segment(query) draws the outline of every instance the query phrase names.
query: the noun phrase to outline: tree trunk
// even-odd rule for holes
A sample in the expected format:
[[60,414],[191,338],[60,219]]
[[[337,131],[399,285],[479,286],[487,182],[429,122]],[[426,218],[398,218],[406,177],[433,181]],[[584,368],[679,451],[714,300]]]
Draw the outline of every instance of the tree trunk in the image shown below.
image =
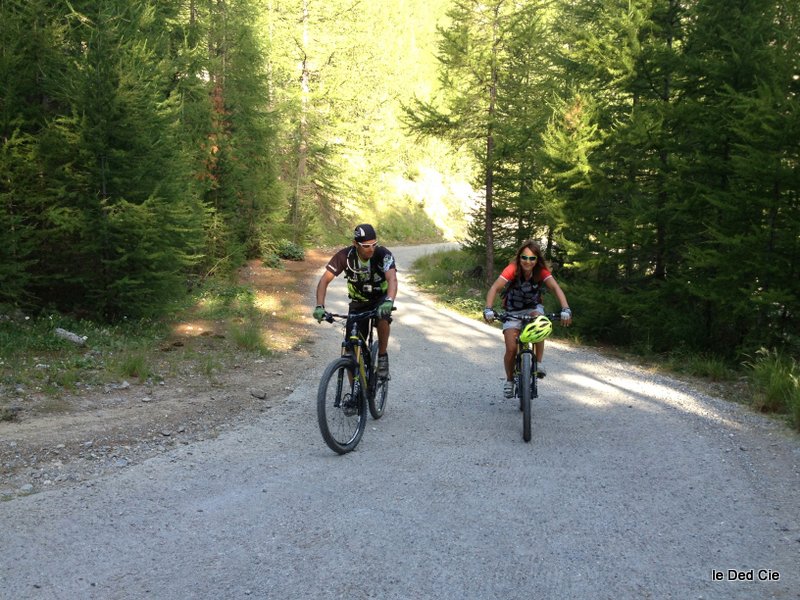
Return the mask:
[[307,135],[308,137],[307,119],[308,101],[310,90],[310,86],[308,62],[308,25],[309,19],[308,0],[304,0],[302,6],[302,46],[300,50],[302,56],[300,81],[301,89],[301,104],[298,125],[298,131],[297,166],[294,193],[291,200],[292,237],[294,243],[299,243],[300,231],[300,206],[307,169],[308,149]]
[[[498,81],[497,52],[497,44],[493,42],[491,59],[491,76],[489,92],[489,105],[488,109],[485,174],[485,226],[486,248],[486,278],[490,285],[494,280],[494,247],[493,224],[493,180],[494,144],[493,129],[496,106],[497,85]],[[495,8],[493,24],[493,41],[497,39],[498,16],[499,6]]]

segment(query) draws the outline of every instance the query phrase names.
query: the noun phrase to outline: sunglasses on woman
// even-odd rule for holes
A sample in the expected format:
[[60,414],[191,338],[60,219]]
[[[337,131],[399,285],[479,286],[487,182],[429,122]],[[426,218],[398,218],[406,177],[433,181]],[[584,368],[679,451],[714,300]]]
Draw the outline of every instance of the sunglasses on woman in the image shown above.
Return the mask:
[[534,255],[532,256],[520,255],[520,259],[524,261],[527,261],[534,262],[538,260],[538,256]]

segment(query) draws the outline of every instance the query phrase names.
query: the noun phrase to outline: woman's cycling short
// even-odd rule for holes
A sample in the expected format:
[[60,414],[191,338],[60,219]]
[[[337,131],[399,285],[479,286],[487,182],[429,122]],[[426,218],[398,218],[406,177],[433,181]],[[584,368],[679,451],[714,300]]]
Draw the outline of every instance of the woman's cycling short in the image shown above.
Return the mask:
[[[512,317],[517,316],[523,316],[536,313],[540,314],[544,314],[544,308],[541,303],[534,308],[514,311],[508,311],[507,314]],[[520,319],[511,319],[505,321],[503,324],[503,330],[511,329],[520,330],[522,325]]]

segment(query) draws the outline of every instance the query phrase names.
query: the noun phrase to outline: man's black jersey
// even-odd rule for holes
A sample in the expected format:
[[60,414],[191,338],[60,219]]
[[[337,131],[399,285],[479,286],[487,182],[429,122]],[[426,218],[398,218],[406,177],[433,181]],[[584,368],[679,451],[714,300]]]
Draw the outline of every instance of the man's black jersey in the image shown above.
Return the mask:
[[325,267],[336,276],[343,272],[347,281],[348,295],[353,302],[369,302],[381,299],[385,296],[388,286],[385,273],[392,269],[396,269],[394,257],[388,249],[382,246],[377,247],[372,257],[366,262],[361,260],[354,245],[338,251]]

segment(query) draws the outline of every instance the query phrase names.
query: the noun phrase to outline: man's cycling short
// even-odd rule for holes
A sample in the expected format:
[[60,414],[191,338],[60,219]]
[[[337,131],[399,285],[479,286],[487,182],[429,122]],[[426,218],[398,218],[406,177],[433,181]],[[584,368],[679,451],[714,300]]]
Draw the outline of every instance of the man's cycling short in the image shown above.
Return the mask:
[[[385,299],[382,297],[376,300],[367,302],[361,302],[351,301],[349,305],[349,314],[363,312],[377,308]],[[369,319],[364,319],[359,322],[359,330],[364,338],[367,336]],[[391,316],[381,318],[391,324],[392,320]]]

